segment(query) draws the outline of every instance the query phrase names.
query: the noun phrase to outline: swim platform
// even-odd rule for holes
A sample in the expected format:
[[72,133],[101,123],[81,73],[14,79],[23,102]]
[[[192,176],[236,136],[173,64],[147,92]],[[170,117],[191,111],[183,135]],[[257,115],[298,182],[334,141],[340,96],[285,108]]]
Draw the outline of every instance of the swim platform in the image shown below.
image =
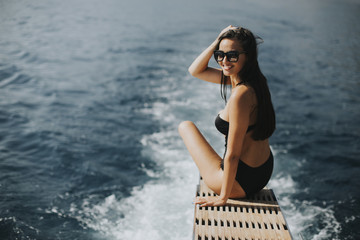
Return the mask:
[[[293,239],[288,226],[277,201],[273,191],[267,188],[248,198],[240,199],[229,199],[225,206],[217,207],[202,207],[195,205],[193,233],[193,239],[196,240],[279,240],[289,240]],[[206,186],[201,178],[197,187],[196,196],[216,196],[216,194]]]

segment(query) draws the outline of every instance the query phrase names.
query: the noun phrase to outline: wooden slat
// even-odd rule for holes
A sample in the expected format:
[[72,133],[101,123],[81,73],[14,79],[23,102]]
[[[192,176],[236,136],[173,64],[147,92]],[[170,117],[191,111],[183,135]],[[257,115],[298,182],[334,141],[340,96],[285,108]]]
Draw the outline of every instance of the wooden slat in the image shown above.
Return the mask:
[[[194,240],[251,240],[279,240],[277,239],[285,240],[292,239],[290,232],[272,189],[265,188],[251,198],[241,199],[228,199],[226,206],[218,207],[203,207],[195,206],[194,223]],[[216,194],[206,186],[201,179],[197,191],[196,196],[215,196]]]

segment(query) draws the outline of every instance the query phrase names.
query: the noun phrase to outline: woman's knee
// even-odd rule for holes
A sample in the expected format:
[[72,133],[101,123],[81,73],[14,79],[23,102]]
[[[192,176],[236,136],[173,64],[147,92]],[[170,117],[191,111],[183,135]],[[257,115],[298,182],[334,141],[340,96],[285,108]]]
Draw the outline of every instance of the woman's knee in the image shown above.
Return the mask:
[[188,130],[195,127],[196,128],[195,124],[191,121],[184,121],[180,123],[178,127],[178,130],[180,134],[181,134],[187,130]]

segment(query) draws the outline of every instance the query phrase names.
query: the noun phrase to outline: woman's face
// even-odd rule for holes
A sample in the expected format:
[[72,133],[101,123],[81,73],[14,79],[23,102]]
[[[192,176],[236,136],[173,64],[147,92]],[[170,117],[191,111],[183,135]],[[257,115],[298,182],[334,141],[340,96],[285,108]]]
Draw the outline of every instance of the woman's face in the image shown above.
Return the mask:
[[[229,62],[226,56],[222,61],[218,62],[221,67],[223,70],[225,76],[236,76],[240,72],[244,65],[246,60],[246,54],[242,53],[241,53],[238,58],[238,62]],[[228,39],[224,39],[220,42],[219,46],[219,50],[224,52],[226,53],[230,51],[235,51],[242,52],[243,50],[242,46],[241,45],[237,40]]]

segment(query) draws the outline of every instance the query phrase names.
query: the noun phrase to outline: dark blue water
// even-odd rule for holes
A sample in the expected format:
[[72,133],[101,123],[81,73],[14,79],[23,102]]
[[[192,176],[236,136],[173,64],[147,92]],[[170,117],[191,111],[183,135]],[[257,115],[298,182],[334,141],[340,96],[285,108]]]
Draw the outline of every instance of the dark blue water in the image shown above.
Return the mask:
[[268,80],[277,116],[277,129],[270,142],[276,158],[274,176],[268,186],[274,189],[295,239],[331,239],[359,239],[360,181],[360,81],[360,25],[360,5],[357,1],[321,0],[296,2],[283,0],[269,1],[181,1],[175,2],[162,0],[106,1],[16,1],[0,1],[0,239],[190,239],[192,235],[193,199],[198,177],[196,168],[177,134],[177,125],[182,119],[195,121],[218,152],[222,154],[223,140],[213,126],[213,118],[223,106],[218,87],[190,77],[186,70],[193,60],[217,35],[219,31],[229,24],[248,27],[264,39],[259,55],[260,65]]

